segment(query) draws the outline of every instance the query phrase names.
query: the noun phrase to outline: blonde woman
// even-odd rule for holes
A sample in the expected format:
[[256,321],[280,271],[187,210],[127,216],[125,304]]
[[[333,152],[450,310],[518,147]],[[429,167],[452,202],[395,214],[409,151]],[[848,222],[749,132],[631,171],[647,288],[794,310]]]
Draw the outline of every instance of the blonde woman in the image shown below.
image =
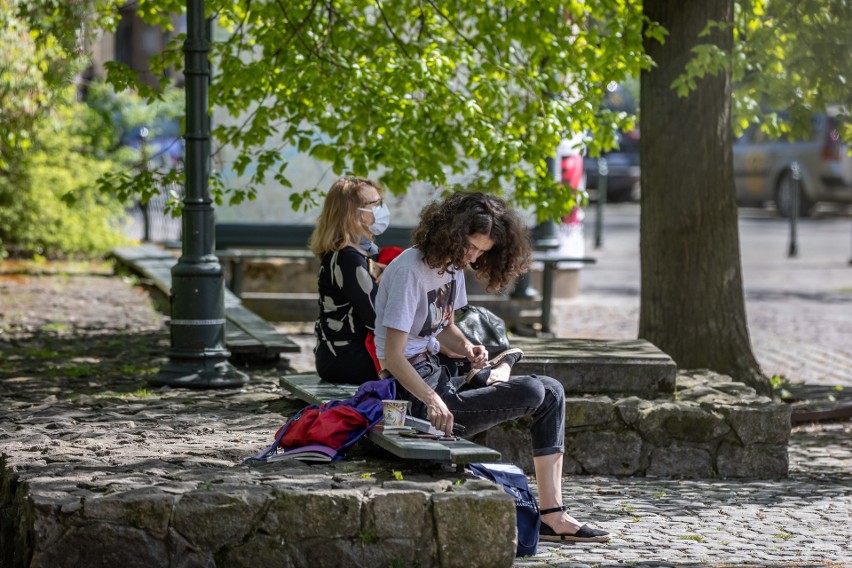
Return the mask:
[[316,370],[325,382],[357,384],[377,379],[376,363],[364,343],[375,327],[375,311],[374,302],[377,289],[377,279],[385,266],[375,261],[377,248],[373,241],[374,237],[385,231],[389,223],[389,211],[382,198],[383,190],[376,182],[359,177],[345,176],[336,181],[329,190],[310,242],[310,249],[321,262],[318,278],[319,298],[319,315],[315,327],[317,342],[314,350]]

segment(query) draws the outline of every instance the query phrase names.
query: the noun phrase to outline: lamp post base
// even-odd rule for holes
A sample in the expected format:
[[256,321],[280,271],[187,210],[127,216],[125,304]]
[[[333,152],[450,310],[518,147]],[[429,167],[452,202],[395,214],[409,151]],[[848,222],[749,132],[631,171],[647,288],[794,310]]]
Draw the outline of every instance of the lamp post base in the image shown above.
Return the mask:
[[167,386],[175,388],[197,388],[201,389],[214,388],[228,388],[241,387],[249,382],[249,376],[237,370],[227,361],[217,361],[205,360],[200,362],[195,360],[172,360],[165,365],[153,376],[148,379],[148,383],[152,386]]

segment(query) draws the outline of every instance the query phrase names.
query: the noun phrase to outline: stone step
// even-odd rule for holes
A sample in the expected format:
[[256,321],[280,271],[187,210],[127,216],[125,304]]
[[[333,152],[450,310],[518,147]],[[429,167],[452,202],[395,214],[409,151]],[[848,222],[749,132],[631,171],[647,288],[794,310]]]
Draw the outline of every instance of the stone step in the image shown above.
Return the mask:
[[513,367],[513,374],[536,374],[550,376],[560,381],[568,394],[583,394],[587,393],[631,395],[643,398],[653,398],[662,393],[674,393],[677,365],[668,355],[646,340],[610,340],[543,338],[512,338],[512,345],[524,350],[524,358]]
[[[725,376],[706,370],[680,372],[677,378],[677,394],[652,399],[598,395],[566,396],[565,449],[563,471],[567,476],[580,474],[693,478],[741,478],[774,479],[787,477],[789,464],[787,450],[791,427],[791,406],[756,394],[754,390]],[[500,451],[505,462],[513,463],[529,472],[533,470],[528,418],[501,424],[474,437],[474,441]]]

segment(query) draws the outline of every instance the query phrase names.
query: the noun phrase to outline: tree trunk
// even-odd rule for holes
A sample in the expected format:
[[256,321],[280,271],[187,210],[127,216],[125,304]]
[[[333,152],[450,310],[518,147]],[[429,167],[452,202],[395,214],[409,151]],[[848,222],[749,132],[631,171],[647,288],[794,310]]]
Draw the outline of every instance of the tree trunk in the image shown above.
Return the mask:
[[641,76],[641,300],[639,334],[670,355],[680,368],[705,368],[729,375],[767,395],[771,389],[752,352],[745,313],[731,149],[731,80],[729,72],[703,78],[685,99],[680,97],[671,89],[672,81],[683,71],[694,45],[711,41],[730,53],[733,39],[730,31],[715,30],[709,38],[698,36],[709,20],[731,22],[734,0],[644,0],[644,14],[670,31],[664,45],[646,38],[645,48],[657,67]]

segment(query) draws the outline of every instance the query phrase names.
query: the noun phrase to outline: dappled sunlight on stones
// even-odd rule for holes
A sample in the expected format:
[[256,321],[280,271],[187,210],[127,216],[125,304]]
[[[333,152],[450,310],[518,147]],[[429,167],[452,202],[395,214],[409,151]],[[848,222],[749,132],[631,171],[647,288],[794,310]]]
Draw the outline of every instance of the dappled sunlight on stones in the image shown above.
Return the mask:
[[[440,554],[456,558],[472,557],[458,546],[472,547],[483,537],[491,547],[479,567],[512,565],[512,499],[495,485],[468,484],[466,475],[359,455],[357,447],[346,461],[311,466],[292,460],[244,466],[241,461],[267,447],[276,429],[303,404],[281,396],[277,378],[287,365],[250,370],[251,380],[244,388],[202,391],[147,387],[145,379],[161,360],[168,341],[163,318],[153,311],[149,301],[116,279],[77,280],[85,289],[61,300],[68,290],[61,288],[49,314],[27,309],[27,322],[12,329],[0,318],[0,331],[20,343],[9,349],[22,355],[13,360],[0,345],[0,442],[2,449],[0,480],[0,562],[4,567],[153,566],[438,566]],[[468,512],[445,525],[469,536],[437,535],[436,511],[450,511],[456,499],[463,502],[454,513]],[[31,301],[39,301],[48,288],[43,280],[34,287]],[[75,322],[60,332],[40,329],[53,321],[65,323]]]

